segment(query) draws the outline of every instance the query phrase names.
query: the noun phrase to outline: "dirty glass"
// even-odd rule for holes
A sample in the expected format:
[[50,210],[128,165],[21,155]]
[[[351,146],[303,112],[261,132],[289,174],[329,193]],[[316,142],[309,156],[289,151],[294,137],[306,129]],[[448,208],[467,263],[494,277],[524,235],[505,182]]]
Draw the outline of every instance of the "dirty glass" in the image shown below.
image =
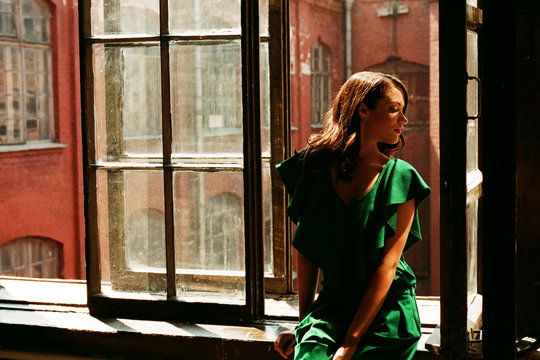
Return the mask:
[[97,172],[98,218],[99,243],[101,262],[101,278],[105,293],[115,296],[122,292],[137,292],[149,294],[159,294],[164,292],[166,288],[165,257],[165,231],[164,208],[163,175],[160,171],[132,170],[107,171],[103,170]]
[[147,162],[151,158],[159,162],[162,154],[161,86],[160,75],[160,61],[159,46],[151,43],[138,46],[94,45],[94,73],[96,145],[98,159],[102,161],[124,161],[136,159]]
[[[173,180],[174,203],[175,247],[177,290],[180,298],[190,299],[202,296],[206,293],[207,301],[245,303],[245,255],[244,242],[243,175],[240,171],[197,172],[188,171],[186,172],[175,172]],[[219,281],[208,281],[210,277],[219,278]]]

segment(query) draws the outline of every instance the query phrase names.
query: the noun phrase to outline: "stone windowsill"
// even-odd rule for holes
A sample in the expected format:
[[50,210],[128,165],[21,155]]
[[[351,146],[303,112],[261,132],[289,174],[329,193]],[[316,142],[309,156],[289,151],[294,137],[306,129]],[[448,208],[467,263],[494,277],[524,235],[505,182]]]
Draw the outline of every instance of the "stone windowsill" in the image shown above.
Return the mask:
[[[295,323],[284,321],[265,321],[250,325],[240,324],[227,325],[186,323],[173,321],[153,321],[115,318],[98,318],[91,315],[86,306],[86,284],[81,281],[56,281],[16,280],[8,278],[0,278],[0,358],[17,359],[56,359],[60,360],[92,358],[135,359],[275,359],[281,359],[273,349],[273,342],[280,331],[294,328]],[[419,298],[418,302],[423,325],[422,330],[423,334],[415,360],[436,358],[424,349],[425,340],[432,333],[439,315],[439,303],[437,298]]]
[[25,144],[11,145],[0,145],[0,153],[16,152],[27,151],[39,150],[58,149],[65,148],[68,146],[65,144],[47,141],[37,141],[35,142],[29,142]]

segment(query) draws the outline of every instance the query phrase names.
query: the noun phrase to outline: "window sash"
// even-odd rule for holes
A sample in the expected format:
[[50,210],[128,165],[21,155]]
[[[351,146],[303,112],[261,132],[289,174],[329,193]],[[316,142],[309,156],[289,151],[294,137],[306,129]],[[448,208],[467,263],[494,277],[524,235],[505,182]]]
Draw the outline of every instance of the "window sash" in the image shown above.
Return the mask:
[[[262,197],[260,189],[262,163],[276,163],[284,159],[285,130],[284,91],[286,87],[283,60],[281,56],[282,39],[280,34],[286,26],[283,19],[284,5],[271,5],[269,16],[283,23],[281,27],[275,27],[277,36],[273,36],[271,28],[269,36],[260,36],[258,24],[258,6],[250,1],[244,0],[242,4],[242,22],[243,34],[181,35],[157,35],[145,36],[117,35],[93,36],[90,31],[90,1],[84,1],[81,5],[81,66],[83,118],[86,136],[85,157],[85,188],[89,191],[85,200],[87,237],[89,244],[87,256],[89,304],[90,310],[96,313],[123,314],[130,311],[132,317],[140,317],[141,310],[147,312],[150,317],[169,316],[184,318],[195,316],[200,321],[210,314],[210,319],[254,319],[263,316],[264,290],[263,286],[262,223]],[[245,269],[246,305],[232,305],[176,301],[176,277],[178,272],[174,268],[173,172],[190,170],[202,171],[212,168],[222,170],[242,170],[244,174],[244,215],[256,221],[245,221],[245,237],[246,265]],[[166,257],[166,274],[154,274],[166,278],[167,295],[158,301],[115,299],[102,294],[97,212],[98,200],[96,190],[98,170],[131,169],[150,169],[161,172],[164,178]],[[171,142],[169,44],[173,41],[198,42],[221,39],[240,39],[242,43],[242,72],[244,140],[243,158],[222,157],[218,159],[201,156],[172,157]],[[94,44],[126,43],[135,42],[145,43],[156,41],[160,43],[161,70],[163,158],[159,163],[133,161],[131,157],[115,163],[97,161],[94,120],[94,90],[92,60]],[[270,82],[282,85],[271,86],[270,103],[282,106],[270,106],[271,136],[278,141],[271,148],[271,154],[262,155],[260,148],[260,131],[259,60],[259,42],[268,42],[270,57],[278,60],[270,74]],[[281,236],[285,222],[284,215],[284,192],[272,181],[272,215],[277,226],[273,226],[274,239],[273,253],[282,260],[274,261],[274,275],[266,286],[270,290],[285,291],[289,289],[285,243],[287,239]],[[168,34],[167,23],[167,0],[162,0],[160,16],[161,34]],[[224,280],[218,273],[214,275],[214,281]],[[277,173],[272,169],[272,179],[277,178]],[[246,86],[253,83],[256,87]],[[134,304],[127,307],[122,304]]]

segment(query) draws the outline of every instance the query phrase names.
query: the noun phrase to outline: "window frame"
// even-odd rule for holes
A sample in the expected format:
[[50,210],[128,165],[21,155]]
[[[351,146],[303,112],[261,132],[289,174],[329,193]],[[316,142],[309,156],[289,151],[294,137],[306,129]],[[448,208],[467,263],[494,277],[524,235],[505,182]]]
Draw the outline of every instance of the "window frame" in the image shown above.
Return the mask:
[[[288,88],[287,53],[281,50],[288,46],[287,2],[267,2],[269,23],[281,25],[269,27],[269,34],[259,34],[259,4],[246,0],[241,1],[241,34],[193,35],[170,35],[168,31],[168,17],[167,0],[161,0],[160,5],[160,35],[91,35],[91,1],[83,1],[80,5],[81,95],[83,127],[83,154],[87,255],[88,307],[93,314],[114,316],[139,317],[142,312],[149,318],[176,318],[185,320],[212,321],[248,321],[262,318],[264,314],[265,289],[270,293],[284,293],[290,290],[290,269],[287,237],[283,237],[285,226],[285,192],[276,180],[278,175],[273,166],[285,158],[287,140],[288,108],[286,92]],[[174,272],[174,221],[172,199],[173,172],[178,166],[171,163],[171,134],[170,95],[169,42],[177,40],[188,41],[202,41],[210,39],[224,40],[237,39],[241,40],[242,55],[242,78],[244,182],[244,218],[251,221],[245,221],[245,305],[238,305],[181,301],[176,298],[176,278],[178,271]],[[159,41],[161,58],[161,75],[163,154],[163,162],[158,167],[164,176],[166,260],[166,281],[167,297],[159,300],[147,300],[109,297],[102,292],[97,213],[98,209],[97,184],[97,170],[102,169],[130,169],[121,163],[105,165],[97,161],[94,121],[94,83],[92,62],[93,44],[127,44]],[[264,280],[262,172],[264,166],[270,169],[271,179],[273,252],[274,256],[273,273]],[[261,153],[261,111],[260,80],[260,45],[263,41],[268,43],[269,68],[270,124],[271,142],[270,153]],[[186,165],[198,171],[212,171],[216,169],[211,163],[206,165],[202,164]],[[225,278],[218,276],[202,277],[219,283]],[[149,169],[148,165],[135,164],[131,169]],[[242,171],[241,158],[235,167]]]

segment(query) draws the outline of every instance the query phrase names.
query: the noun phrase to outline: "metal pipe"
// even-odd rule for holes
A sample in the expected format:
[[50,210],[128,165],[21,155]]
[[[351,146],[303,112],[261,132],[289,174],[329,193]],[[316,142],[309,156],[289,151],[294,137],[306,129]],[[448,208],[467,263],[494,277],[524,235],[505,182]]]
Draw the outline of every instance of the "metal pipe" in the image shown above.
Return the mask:
[[347,80],[352,74],[352,16],[351,11],[353,4],[354,0],[343,0],[345,7],[345,40],[344,44],[345,50],[345,74]]

